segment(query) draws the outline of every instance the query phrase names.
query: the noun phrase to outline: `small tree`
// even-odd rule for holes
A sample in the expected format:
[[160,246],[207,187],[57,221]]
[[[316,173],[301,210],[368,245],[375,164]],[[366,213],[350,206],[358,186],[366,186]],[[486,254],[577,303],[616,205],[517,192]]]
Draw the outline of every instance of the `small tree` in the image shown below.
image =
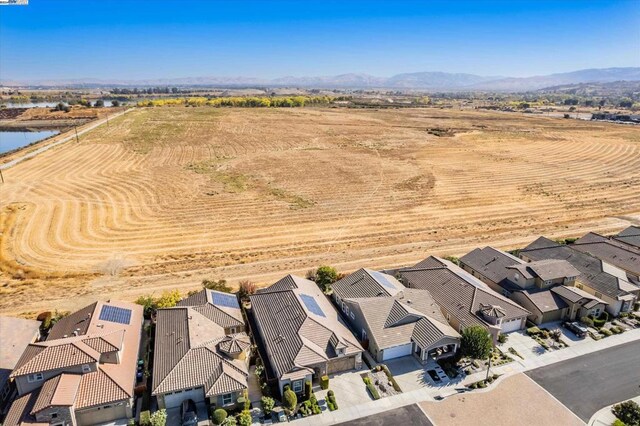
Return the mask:
[[120,102],[117,100],[113,100],[111,105],[113,106],[111,107],[118,107],[120,106]]
[[305,383],[305,396],[304,394],[305,400],[309,400],[311,396],[312,392],[312,382],[308,380]]
[[225,421],[227,417],[227,413],[224,409],[220,408],[219,408],[214,411],[212,416],[212,420],[215,425],[222,425]]
[[630,426],[640,426],[640,405],[631,400],[615,405],[612,409],[613,414],[622,421],[625,425]]
[[464,356],[468,356],[475,359],[479,359],[483,360],[489,358],[493,349],[493,340],[487,329],[481,326],[477,325],[475,326],[471,326],[464,329],[461,336],[461,351]]
[[293,411],[295,408],[297,404],[297,397],[295,393],[290,389],[286,389],[283,395],[283,401],[284,405],[288,410]]
[[257,288],[256,284],[248,280],[242,280],[244,281],[240,281],[239,286],[238,294],[241,300],[246,298],[256,292]]
[[140,305],[143,306],[144,310],[144,317],[149,319],[156,307],[155,302],[152,296],[148,295],[146,296],[141,296],[137,299],[136,299],[135,303]]
[[93,105],[97,108],[101,108],[104,107],[104,101],[102,99],[98,99],[95,103],[95,105]]
[[164,409],[160,409],[152,414],[150,419],[151,423],[152,426],[165,426],[166,424],[167,417],[166,410]]
[[316,283],[324,292],[328,292],[330,289],[332,284],[338,280],[338,274],[336,269],[330,266],[320,266],[316,272]]
[[165,291],[161,296],[155,303],[157,308],[165,308],[172,307],[176,306],[179,301],[182,300],[182,296],[178,290],[174,290],[170,291]]
[[251,414],[249,410],[245,410],[241,412],[241,413],[238,417],[238,422],[240,426],[251,426],[252,424],[252,419]]
[[218,280],[208,280],[206,279],[202,281],[202,286],[206,289],[218,291],[222,292],[231,293],[233,289],[229,286],[227,284],[226,280],[222,279]]

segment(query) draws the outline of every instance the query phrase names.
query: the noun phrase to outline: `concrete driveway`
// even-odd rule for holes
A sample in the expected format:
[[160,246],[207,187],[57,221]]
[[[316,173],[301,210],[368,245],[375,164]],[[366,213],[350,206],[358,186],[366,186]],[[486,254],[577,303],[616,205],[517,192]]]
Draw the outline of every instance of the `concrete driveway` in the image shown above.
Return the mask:
[[[210,423],[208,416],[206,404],[203,402],[196,404],[198,417],[198,426],[208,426]],[[166,425],[173,425],[178,426],[181,424],[181,420],[180,407],[167,409],[167,418]]]
[[511,347],[517,351],[524,359],[536,358],[545,353],[547,351],[542,347],[533,339],[527,335],[525,331],[516,331],[508,334],[508,340],[506,343],[499,345],[501,350],[516,360],[520,360],[518,357],[508,352],[508,348]]
[[[437,364],[432,361],[426,365],[422,365],[413,356],[408,356],[387,361],[385,363],[399,385],[403,392],[407,392],[415,390],[421,389],[427,386],[434,387],[441,387],[449,385],[462,378],[454,380],[448,378]],[[427,371],[435,370],[442,379],[438,382],[434,381]]]
[[[329,389],[334,391],[337,403],[339,407],[350,407],[362,404],[372,400],[362,379],[359,375],[366,370],[356,370],[332,375],[331,374],[329,382]],[[318,386],[314,392],[321,406],[325,407],[327,406],[321,402],[325,401],[328,390],[321,390]]]

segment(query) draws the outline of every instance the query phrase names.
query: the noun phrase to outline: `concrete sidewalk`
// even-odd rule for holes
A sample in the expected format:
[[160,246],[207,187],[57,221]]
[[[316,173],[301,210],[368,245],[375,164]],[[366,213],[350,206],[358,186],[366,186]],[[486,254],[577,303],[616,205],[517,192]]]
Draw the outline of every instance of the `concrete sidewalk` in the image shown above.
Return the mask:
[[[615,415],[614,415],[611,410],[614,405],[610,405],[601,409],[592,416],[588,423],[589,426],[610,426],[616,419]],[[631,399],[640,405],[640,396]],[[624,402],[623,400],[619,402]]]
[[[468,384],[484,379],[487,371],[472,374],[466,377],[460,382],[453,385],[438,387],[427,387],[374,401],[370,401],[360,405],[348,407],[340,404],[340,400],[337,401],[340,409],[333,412],[326,411],[320,415],[294,420],[293,422],[300,425],[331,425],[348,421],[423,401],[433,401],[437,397],[447,397],[458,393],[457,389],[463,388]],[[635,329],[618,335],[614,335],[598,341],[592,341],[543,354],[534,358],[530,358],[516,361],[491,369],[491,373],[503,375],[498,382],[512,375],[598,351],[630,342],[640,340],[640,329]],[[495,383],[484,390],[476,390],[472,392],[479,392],[492,389],[496,385]]]

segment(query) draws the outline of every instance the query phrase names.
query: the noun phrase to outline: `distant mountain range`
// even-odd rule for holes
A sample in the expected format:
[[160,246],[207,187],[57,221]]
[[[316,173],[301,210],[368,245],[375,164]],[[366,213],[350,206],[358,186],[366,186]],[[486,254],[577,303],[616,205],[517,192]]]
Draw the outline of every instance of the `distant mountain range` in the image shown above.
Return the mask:
[[621,68],[587,69],[564,73],[520,78],[496,76],[482,76],[462,73],[424,72],[398,74],[388,78],[374,76],[366,74],[344,74],[333,76],[301,77],[288,76],[274,79],[267,79],[240,77],[195,77],[164,79],[134,80],[110,80],[86,79],[22,81],[18,80],[1,80],[0,84],[5,87],[58,87],[81,88],[116,87],[173,86],[242,87],[279,87],[359,89],[385,89],[439,91],[493,91],[516,92],[534,91],[554,86],[588,83],[607,83],[621,81],[640,81],[640,68],[636,67]]

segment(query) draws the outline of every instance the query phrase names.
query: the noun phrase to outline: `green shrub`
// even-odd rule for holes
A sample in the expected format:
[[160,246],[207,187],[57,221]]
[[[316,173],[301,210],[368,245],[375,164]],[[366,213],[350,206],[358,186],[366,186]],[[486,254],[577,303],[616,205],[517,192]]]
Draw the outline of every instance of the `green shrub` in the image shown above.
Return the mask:
[[473,389],[477,389],[478,385],[478,383],[476,382],[472,383],[469,386],[469,388]]
[[481,381],[478,383],[478,387],[481,388],[486,388],[487,385],[485,381]]
[[541,330],[536,326],[529,328],[526,331],[527,335],[531,336],[535,336],[541,333]]
[[376,387],[374,386],[369,377],[364,377],[363,380],[367,387],[373,399],[376,400],[380,399],[380,396]]
[[265,396],[264,395],[261,399],[262,410],[263,410],[265,414],[269,414],[271,413],[273,409],[275,404],[275,400],[272,398]]
[[166,424],[167,416],[166,411],[165,409],[161,409],[156,411],[152,414],[150,418],[150,422],[152,426],[165,426]]
[[334,392],[333,390],[329,390],[327,394],[329,397],[334,396]]
[[498,342],[502,344],[506,343],[508,339],[508,335],[504,334],[505,333],[500,333],[498,337]]
[[310,397],[312,393],[312,382],[308,380],[305,383],[305,392],[304,396],[305,400],[308,400]]
[[331,411],[339,409],[338,408],[338,405],[334,394],[333,391],[329,391],[327,399],[329,404],[330,403],[335,408]]
[[284,407],[291,411],[294,410],[297,404],[297,397],[295,393],[290,389],[288,389],[284,392],[283,397],[283,401]]
[[381,368],[385,373],[389,381],[397,392],[401,392],[401,389],[395,379],[386,365],[382,364]]
[[634,305],[633,310],[636,311],[640,311],[640,302],[635,302]]
[[600,328],[600,333],[608,337],[609,336],[611,336],[613,334],[612,331],[611,331],[607,329],[602,328],[601,330]]
[[623,330],[619,327],[618,326],[614,326],[610,328],[610,331],[614,334],[618,334],[622,333]]
[[615,405],[612,409],[613,414],[624,423],[629,426],[640,426],[640,405],[631,400]]
[[594,323],[592,319],[588,317],[585,316],[580,319],[581,322],[589,327],[594,327]]
[[224,422],[224,426],[237,426],[238,423],[236,417],[232,416],[228,416]]
[[251,426],[252,424],[252,419],[251,414],[249,410],[244,410],[238,417],[238,424],[241,426]]
[[215,425],[222,425],[225,421],[227,417],[227,412],[223,409],[221,408],[217,408],[219,409],[215,409],[212,415],[212,420]]
[[130,426],[135,426],[136,422],[134,418],[130,418],[129,420],[128,418],[128,422],[127,425]]
[[151,418],[150,413],[147,409],[147,411],[142,411],[140,414],[140,425],[143,426],[151,426]]
[[613,422],[611,426],[627,426],[626,424],[619,419],[616,418],[614,422]]
[[320,378],[320,389],[325,390],[329,389],[329,376],[325,375],[321,377]]
[[334,411],[336,409],[332,402],[331,401],[327,401],[327,406],[330,411]]

